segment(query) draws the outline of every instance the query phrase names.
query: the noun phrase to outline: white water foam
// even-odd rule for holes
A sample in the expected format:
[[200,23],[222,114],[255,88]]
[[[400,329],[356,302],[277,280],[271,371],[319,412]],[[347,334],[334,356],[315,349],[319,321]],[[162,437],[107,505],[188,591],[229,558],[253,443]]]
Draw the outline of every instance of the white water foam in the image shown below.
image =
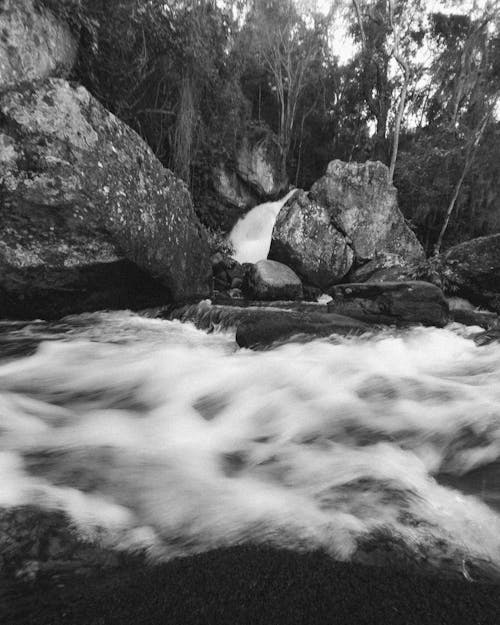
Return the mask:
[[264,203],[255,207],[236,223],[228,238],[235,249],[234,258],[241,263],[255,263],[263,259],[267,259],[271,243],[272,233],[275,222],[279,212],[289,198],[290,198],[296,190],[295,188],[278,201]]
[[349,559],[362,539],[381,532],[438,561],[447,557],[487,560],[500,567],[500,515],[478,498],[439,484],[433,476],[443,472],[457,476],[500,459],[500,346],[477,347],[464,330],[423,328],[369,339],[357,338],[291,343],[262,353],[236,349],[232,334],[205,334],[188,324],[146,319],[125,312],[77,317],[59,333],[43,331],[36,325],[17,332],[49,337],[34,354],[0,363],[0,506],[7,507],[29,503],[67,512],[84,531],[105,530],[109,543],[124,547],[147,546],[151,553],[165,558],[246,540],[267,541],[295,548],[322,547],[337,558]]

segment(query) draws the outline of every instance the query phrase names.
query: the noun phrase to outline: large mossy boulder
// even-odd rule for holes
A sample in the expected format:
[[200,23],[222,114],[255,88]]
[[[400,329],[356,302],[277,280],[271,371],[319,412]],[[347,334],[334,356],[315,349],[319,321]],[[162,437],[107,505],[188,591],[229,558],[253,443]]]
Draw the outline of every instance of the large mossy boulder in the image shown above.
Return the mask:
[[293,268],[305,283],[316,286],[325,290],[332,285],[339,282],[348,272],[353,262],[354,253],[343,234],[336,229],[326,208],[320,204],[311,200],[304,191],[297,191],[281,210],[276,220],[273,230],[269,258],[286,264]]
[[281,263],[270,260],[260,260],[250,268],[247,278],[246,292],[249,297],[258,300],[290,300],[301,299],[303,294],[301,280],[292,269]]
[[355,318],[368,323],[389,324],[403,325],[417,323],[429,326],[443,327],[449,320],[449,309],[447,301],[442,291],[436,286],[427,282],[419,281],[401,282],[355,283],[338,285],[332,288],[329,292],[333,299],[328,304],[328,311]]
[[331,219],[332,224],[347,238],[354,251],[355,259],[358,263],[373,259],[377,253],[386,252],[397,254],[405,258],[424,259],[424,252],[415,235],[406,224],[403,216],[398,207],[396,189],[389,181],[388,168],[380,162],[350,163],[335,160],[329,163],[326,174],[312,186],[310,193],[311,200],[325,207]]
[[454,294],[459,295],[469,300],[474,304],[488,308],[500,314],[500,234],[495,234],[474,239],[457,245],[449,249],[442,257],[446,271],[447,280]]
[[51,76],[66,76],[71,69],[76,58],[77,44],[68,26],[56,18],[53,13],[34,0],[1,0],[0,5],[0,92],[14,88],[21,84],[42,80]]
[[[210,263],[206,239],[194,212],[187,187],[160,164],[150,149],[138,135],[100,105],[85,88],[74,86],[61,79],[50,79],[43,83],[4,93],[0,99],[0,289],[3,296],[0,314],[19,316],[19,309],[28,302],[29,313],[46,315],[47,302],[40,301],[52,294],[61,300],[60,314],[93,308],[123,306],[123,298],[115,304],[112,292],[107,303],[106,288],[134,290],[134,280],[140,293],[142,287],[151,293],[163,291],[162,299],[181,300],[208,294]],[[104,290],[93,307],[93,281],[97,291]],[[120,278],[117,284],[112,277],[118,261]],[[84,291],[84,303],[76,294]],[[129,281],[130,271],[136,276]]]

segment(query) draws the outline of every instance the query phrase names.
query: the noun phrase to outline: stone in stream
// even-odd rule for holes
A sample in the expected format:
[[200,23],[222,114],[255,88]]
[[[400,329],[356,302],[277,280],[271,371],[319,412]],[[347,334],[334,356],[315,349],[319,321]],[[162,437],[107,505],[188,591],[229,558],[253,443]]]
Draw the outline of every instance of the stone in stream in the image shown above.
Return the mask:
[[265,347],[277,341],[282,341],[298,335],[306,336],[310,339],[338,334],[343,335],[362,334],[371,330],[370,326],[358,320],[341,315],[324,312],[327,307],[313,304],[285,302],[270,305],[263,302],[255,302],[250,305],[241,305],[213,304],[206,300],[198,304],[188,305],[178,308],[167,308],[159,312],[157,316],[170,319],[178,319],[184,322],[192,322],[200,329],[208,330],[236,328],[236,341],[240,347]]
[[301,299],[303,295],[301,280],[292,269],[281,263],[270,260],[260,260],[251,267],[247,277],[246,292],[251,298],[259,300],[292,300]]
[[420,323],[424,325],[442,327],[449,322],[449,307],[441,289],[430,283],[419,281],[403,282],[355,283],[338,285],[330,289],[329,293],[333,299],[328,305],[329,311],[353,317],[370,323],[391,324],[397,324]]
[[447,273],[448,281],[454,289],[454,294],[470,300],[473,304],[485,307],[500,314],[500,234],[495,234],[478,238],[456,245],[445,252],[442,257]]

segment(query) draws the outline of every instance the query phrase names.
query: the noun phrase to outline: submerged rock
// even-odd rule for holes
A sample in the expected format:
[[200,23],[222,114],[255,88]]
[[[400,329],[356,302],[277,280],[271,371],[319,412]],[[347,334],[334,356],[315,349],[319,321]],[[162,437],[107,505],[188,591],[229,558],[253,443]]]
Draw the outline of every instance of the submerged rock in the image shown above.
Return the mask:
[[[30,300],[30,315],[46,315],[47,301],[35,301],[39,297],[65,301],[59,315],[114,305],[113,290],[141,290],[140,279],[129,281],[127,273],[145,271],[151,287],[155,283],[164,300],[207,295],[210,275],[210,264],[206,238],[194,213],[187,187],[169,171],[163,168],[150,149],[137,134],[106,110],[82,87],[76,87],[60,79],[50,79],[41,85],[18,92],[9,91],[0,98],[0,141],[1,149],[0,222],[0,290],[3,296],[0,314],[18,317],[25,301]],[[109,297],[98,297],[94,307],[91,303],[97,274],[95,291],[110,289]],[[111,277],[117,264],[128,267],[116,283]],[[81,290],[86,294],[83,305],[78,294]]]
[[42,80],[51,76],[67,76],[75,61],[77,52],[77,43],[67,25],[58,19],[48,10],[33,0],[3,0],[0,7],[0,92],[14,88],[24,83]]
[[370,323],[395,324],[422,323],[420,324],[442,327],[448,323],[449,317],[448,303],[441,290],[436,286],[426,282],[414,281],[406,282],[356,283],[338,285],[332,288],[329,292],[333,299],[328,305],[329,311],[353,317]]
[[448,281],[454,289],[454,294],[467,298],[474,304],[485,307],[500,314],[500,233],[488,236],[481,237],[459,244],[449,249],[442,257],[446,267]]
[[335,227],[326,208],[320,204],[311,200],[304,191],[298,191],[279,212],[274,226],[269,258],[284,263],[293,268],[306,283],[324,289],[340,281],[347,273],[352,265],[354,254],[346,239]]
[[414,233],[408,228],[397,204],[397,191],[388,179],[388,168],[380,162],[350,163],[335,160],[329,163],[326,174],[312,186],[309,196],[311,200],[325,207],[331,219],[332,224],[346,237],[352,246],[356,260],[371,260],[377,253],[386,252],[397,254],[407,259],[411,258],[420,259],[424,258],[424,252]]
[[361,334],[369,330],[368,326],[349,318],[340,315],[316,313],[302,313],[298,316],[287,313],[283,310],[281,315],[268,315],[260,319],[257,317],[240,322],[236,331],[236,341],[239,346],[249,348],[264,347],[279,341],[284,341],[294,337],[308,340],[330,336],[334,334],[340,334],[344,336],[348,334]]
[[262,347],[300,335],[309,339],[337,334],[344,335],[366,333],[371,327],[359,320],[340,315],[326,312],[326,307],[303,303],[279,302],[270,305],[266,302],[253,302],[249,305],[241,305],[213,304],[209,301],[204,301],[199,304],[161,310],[159,316],[163,318],[174,319],[193,323],[200,329],[208,330],[236,328],[236,341],[240,347]]
[[301,299],[303,294],[301,280],[292,269],[281,263],[270,260],[261,260],[252,266],[248,273],[246,288],[247,294],[254,299],[269,300],[290,300]]

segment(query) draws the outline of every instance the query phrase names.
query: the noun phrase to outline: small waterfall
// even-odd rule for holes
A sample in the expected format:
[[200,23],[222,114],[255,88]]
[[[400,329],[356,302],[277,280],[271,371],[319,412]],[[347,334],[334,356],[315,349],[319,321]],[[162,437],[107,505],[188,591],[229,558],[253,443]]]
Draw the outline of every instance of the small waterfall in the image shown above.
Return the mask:
[[266,202],[255,207],[237,222],[230,234],[229,238],[234,247],[235,251],[234,257],[239,263],[249,262],[254,263],[260,260],[267,258],[270,247],[273,228],[278,214],[283,206],[297,189],[293,189],[289,193],[279,200],[272,202]]

